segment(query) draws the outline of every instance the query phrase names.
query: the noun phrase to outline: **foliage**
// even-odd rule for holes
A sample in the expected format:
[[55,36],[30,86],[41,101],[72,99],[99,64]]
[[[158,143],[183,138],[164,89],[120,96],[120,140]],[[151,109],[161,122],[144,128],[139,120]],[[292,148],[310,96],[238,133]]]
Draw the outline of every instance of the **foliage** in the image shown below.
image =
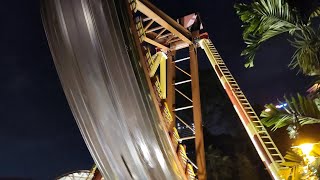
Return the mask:
[[256,170],[250,161],[245,155],[241,154],[236,154],[237,162],[237,172],[239,177],[237,178],[240,180],[249,180],[247,179],[253,180],[257,180],[260,178],[255,174],[257,174]]
[[291,68],[302,67],[301,70],[304,74],[311,75],[319,75],[320,73],[320,32],[318,28],[316,31],[313,28],[309,27],[303,27],[304,30],[296,33],[294,39],[295,40],[290,43],[296,48],[296,50],[293,56],[293,59],[289,65]]
[[310,75],[319,73],[319,42],[320,37],[318,31],[314,31],[311,25],[312,19],[320,16],[320,7],[314,8],[308,18],[308,22],[304,22],[300,12],[298,12],[296,8],[291,5],[290,6],[286,0],[253,0],[253,2],[249,4],[241,3],[235,4],[236,13],[237,13],[243,23],[244,30],[243,33],[243,38],[247,46],[243,51],[241,55],[246,57],[247,60],[246,67],[253,67],[253,63],[255,56],[255,54],[263,42],[267,41],[271,38],[284,33],[288,33],[294,39],[290,44],[297,49],[293,57],[293,61],[288,65],[292,68],[296,68],[299,67],[301,72]]
[[315,102],[308,98],[304,97],[297,93],[297,97],[291,96],[290,98],[284,97],[285,101],[279,103],[288,105],[281,108],[277,108],[274,104],[269,104],[264,107],[270,111],[262,111],[261,115],[262,119],[261,120],[263,124],[267,127],[271,127],[273,131],[283,127],[288,126],[292,128],[291,131],[295,129],[297,130],[300,126],[311,124],[316,124],[320,123],[320,111],[317,106]]
[[287,32],[293,33],[297,29],[296,25],[299,20],[297,15],[290,8],[288,4],[283,2],[283,0],[262,0],[258,1],[255,1],[249,5],[241,3],[234,5],[237,13],[244,24],[243,38],[247,46],[241,55],[247,56],[248,62],[246,63],[246,67],[253,67],[253,62],[255,55],[255,53],[263,42],[277,35]]
[[214,149],[212,145],[211,146],[210,145],[206,154],[207,163],[207,173],[208,179],[216,179],[214,180],[223,179],[231,179],[232,177],[232,162],[229,156],[224,156],[220,150],[216,149]]
[[288,151],[284,158],[288,161],[281,164],[283,166],[289,169],[290,173],[291,179],[300,179],[313,179],[315,180],[320,178],[320,142],[313,145],[313,148],[310,154],[304,154],[300,148],[298,147],[300,146],[293,147],[291,151]]

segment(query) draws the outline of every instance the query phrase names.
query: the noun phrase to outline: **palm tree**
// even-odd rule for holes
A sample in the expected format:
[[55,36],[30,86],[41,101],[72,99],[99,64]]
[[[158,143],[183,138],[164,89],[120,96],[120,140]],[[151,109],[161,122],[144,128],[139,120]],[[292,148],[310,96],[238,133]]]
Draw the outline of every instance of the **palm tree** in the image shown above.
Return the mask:
[[261,122],[267,127],[271,127],[273,131],[286,126],[289,133],[290,138],[296,138],[298,131],[299,127],[306,125],[313,124],[320,124],[320,111],[318,108],[316,103],[312,100],[297,94],[297,97],[291,96],[290,98],[284,97],[285,102],[279,102],[283,105],[281,108],[277,108],[275,105],[271,104],[266,105],[266,110],[262,112],[260,116],[262,117]]
[[241,55],[246,57],[247,60],[246,67],[253,67],[253,63],[256,51],[258,50],[262,43],[278,35],[286,33],[292,37],[292,41],[289,41],[292,46],[296,48],[296,51],[290,64],[288,65],[292,68],[298,67],[301,72],[308,75],[320,75],[320,61],[320,29],[314,29],[312,23],[312,19],[320,16],[320,8],[318,7],[311,9],[310,13],[307,14],[308,19],[303,15],[291,4],[290,4],[285,0],[254,0],[251,4],[238,3],[235,6],[236,11],[243,23],[244,30],[243,33],[243,38],[247,46],[243,51]]

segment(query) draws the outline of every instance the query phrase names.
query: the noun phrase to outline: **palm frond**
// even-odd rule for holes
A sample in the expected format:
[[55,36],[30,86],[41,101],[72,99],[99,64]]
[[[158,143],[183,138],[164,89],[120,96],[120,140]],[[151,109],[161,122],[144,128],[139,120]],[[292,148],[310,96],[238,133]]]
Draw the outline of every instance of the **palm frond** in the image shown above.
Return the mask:
[[267,127],[272,127],[273,132],[279,128],[287,126],[291,124],[298,123],[302,126],[310,124],[320,124],[320,112],[318,108],[316,103],[310,99],[304,97],[297,93],[297,97],[291,96],[291,98],[284,97],[285,102],[281,104],[287,104],[287,106],[279,109],[273,104],[269,104],[264,107],[270,111],[263,111],[260,116],[263,124]]
[[320,15],[320,7],[316,7],[312,13],[311,13],[309,17],[309,21],[313,18],[319,17]]
[[302,163],[303,161],[302,155],[300,155],[295,152],[291,151],[287,151],[285,156],[283,157],[287,160],[289,161],[286,163],[290,163],[285,165],[291,166],[296,165],[301,165],[301,161]]
[[295,33],[295,36],[294,41],[291,41],[292,47],[293,45],[296,49],[291,62],[288,66],[292,69],[297,68],[301,69],[300,70],[303,74],[312,75],[320,75],[320,31],[318,28],[315,32],[311,27],[307,26],[303,27],[303,31],[298,32],[300,33]]
[[255,56],[256,51],[257,51],[262,43],[271,38],[280,34],[288,32],[292,34],[300,27],[296,25],[300,22],[299,16],[293,10],[284,0],[257,0],[250,4],[246,4],[240,3],[235,5],[236,12],[244,24],[243,38],[247,46],[244,50],[241,55],[246,57],[247,60],[246,67],[253,67],[253,63]]

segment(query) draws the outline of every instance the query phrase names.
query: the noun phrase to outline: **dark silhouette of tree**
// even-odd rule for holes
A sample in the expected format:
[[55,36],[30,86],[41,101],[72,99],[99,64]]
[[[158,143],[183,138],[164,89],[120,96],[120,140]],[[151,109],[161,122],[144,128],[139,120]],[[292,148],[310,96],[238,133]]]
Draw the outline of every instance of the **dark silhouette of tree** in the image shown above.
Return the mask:
[[223,155],[221,151],[217,149],[213,148],[213,146],[209,146],[207,153],[206,151],[207,167],[207,171],[208,179],[211,180],[219,180],[224,179],[222,180],[232,179],[233,169],[233,165],[231,160],[229,156],[227,156]]
[[258,173],[256,169],[253,165],[251,161],[248,158],[248,157],[242,154],[237,153],[236,155],[237,163],[236,165],[237,169],[238,179],[241,180],[259,180],[259,176],[257,175]]

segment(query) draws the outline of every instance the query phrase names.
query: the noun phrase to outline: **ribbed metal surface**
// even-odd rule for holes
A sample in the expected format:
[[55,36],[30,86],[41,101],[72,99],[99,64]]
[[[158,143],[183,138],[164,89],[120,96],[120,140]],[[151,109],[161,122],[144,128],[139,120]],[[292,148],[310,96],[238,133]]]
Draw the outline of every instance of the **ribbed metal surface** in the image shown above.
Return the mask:
[[94,160],[105,179],[160,179],[182,179],[177,171],[175,162],[171,160],[174,152],[170,148],[168,136],[160,127],[158,118],[155,114],[154,107],[151,106],[147,95],[148,91],[144,85],[142,76],[134,73],[135,64],[130,60],[119,22],[119,15],[116,11],[115,3],[111,0],[49,0],[42,3],[42,17],[55,65],[63,87],[68,102],[85,141]]

